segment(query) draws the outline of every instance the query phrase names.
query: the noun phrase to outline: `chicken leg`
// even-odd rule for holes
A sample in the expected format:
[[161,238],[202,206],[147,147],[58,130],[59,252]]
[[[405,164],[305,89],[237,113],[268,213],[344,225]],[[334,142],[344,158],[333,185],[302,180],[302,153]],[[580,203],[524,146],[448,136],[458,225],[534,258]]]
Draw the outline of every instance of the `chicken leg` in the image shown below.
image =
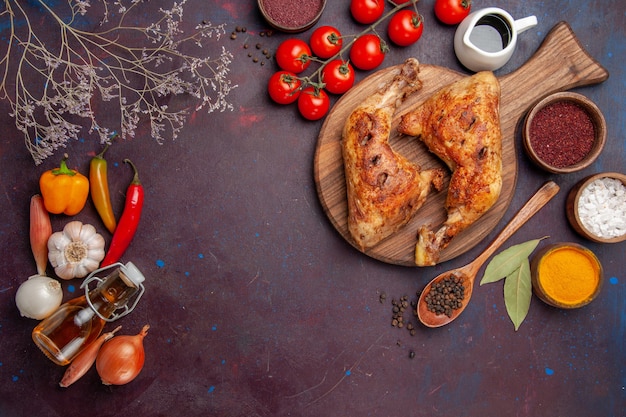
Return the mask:
[[424,202],[433,187],[439,190],[443,185],[445,170],[439,169],[421,171],[420,167],[393,150],[389,143],[392,119],[398,104],[411,93],[421,88],[419,77],[419,62],[410,57],[402,66],[399,73],[388,83],[358,106],[350,115],[345,124],[342,137],[342,148],[347,190],[348,214],[348,229],[355,243],[362,251],[374,246],[407,224]]
[[398,130],[401,133],[417,137],[448,166],[452,173],[446,200],[447,219],[437,231],[430,230],[430,225],[425,225],[420,228],[418,241],[415,252],[415,261],[418,266],[435,265],[439,259],[441,251],[447,247],[453,238],[476,221],[493,206],[499,197],[502,185],[502,146],[499,113],[500,87],[497,78],[490,72],[481,72],[449,85],[438,91],[419,107],[403,115]]

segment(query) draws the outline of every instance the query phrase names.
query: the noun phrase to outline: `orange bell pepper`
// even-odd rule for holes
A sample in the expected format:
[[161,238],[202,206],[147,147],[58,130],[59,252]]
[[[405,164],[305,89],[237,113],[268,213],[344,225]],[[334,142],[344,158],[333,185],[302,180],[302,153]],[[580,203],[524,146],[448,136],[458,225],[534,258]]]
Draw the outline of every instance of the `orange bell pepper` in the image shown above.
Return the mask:
[[80,212],[85,205],[89,194],[89,181],[87,177],[76,171],[68,168],[66,162],[69,155],[65,154],[60,164],[60,167],[45,172],[41,175],[39,183],[42,196],[46,210],[51,213],[58,214],[74,215]]

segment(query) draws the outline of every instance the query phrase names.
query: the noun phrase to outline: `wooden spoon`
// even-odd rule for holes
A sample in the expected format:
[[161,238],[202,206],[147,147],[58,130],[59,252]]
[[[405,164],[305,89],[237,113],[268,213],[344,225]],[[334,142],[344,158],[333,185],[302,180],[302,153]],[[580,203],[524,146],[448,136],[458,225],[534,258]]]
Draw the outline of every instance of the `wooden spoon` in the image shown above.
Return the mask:
[[[420,321],[428,327],[439,327],[447,324],[453,321],[461,314],[468,304],[471,298],[473,291],[473,285],[477,274],[484,263],[498,248],[549,201],[558,193],[559,187],[555,182],[549,181],[542,186],[516,214],[499,234],[485,250],[472,262],[462,267],[442,273],[429,282],[422,292],[417,305],[417,314]],[[427,304],[424,298],[430,291],[433,284],[452,275],[461,279],[464,286],[464,297],[462,305],[460,308],[453,310],[450,317],[444,314],[436,314],[428,310]]]

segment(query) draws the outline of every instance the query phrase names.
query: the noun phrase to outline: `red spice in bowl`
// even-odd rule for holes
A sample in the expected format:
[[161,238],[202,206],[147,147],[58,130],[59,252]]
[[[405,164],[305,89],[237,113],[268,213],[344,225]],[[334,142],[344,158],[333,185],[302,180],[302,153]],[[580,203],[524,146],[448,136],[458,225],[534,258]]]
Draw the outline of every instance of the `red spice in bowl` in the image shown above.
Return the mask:
[[554,94],[543,99],[530,110],[526,118],[523,131],[525,149],[528,155],[538,166],[552,173],[566,173],[578,171],[590,165],[599,155],[604,145],[606,138],[606,129],[604,117],[596,105],[584,96],[576,93],[565,92]]
[[570,166],[581,161],[591,151],[595,138],[594,126],[587,112],[576,103],[565,101],[558,101],[544,107],[537,112],[530,127],[531,146],[540,158],[552,166],[559,168]]
[[276,29],[286,32],[291,33],[301,32],[308,29],[314,25],[320,18],[327,0],[258,0],[258,5],[261,12],[269,24]]

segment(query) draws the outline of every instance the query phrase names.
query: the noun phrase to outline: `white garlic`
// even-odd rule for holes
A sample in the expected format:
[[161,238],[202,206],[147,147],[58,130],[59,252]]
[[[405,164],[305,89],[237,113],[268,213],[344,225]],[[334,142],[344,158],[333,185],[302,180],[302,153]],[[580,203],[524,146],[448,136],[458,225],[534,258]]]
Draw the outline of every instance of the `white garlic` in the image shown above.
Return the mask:
[[103,237],[97,233],[94,226],[76,221],[72,221],[65,226],[62,232],[56,232],[51,235],[48,241],[48,257],[51,264],[54,268],[56,274],[59,278],[67,280],[75,278],[82,278],[94,270],[97,269],[105,254],[104,250],[105,242]]

